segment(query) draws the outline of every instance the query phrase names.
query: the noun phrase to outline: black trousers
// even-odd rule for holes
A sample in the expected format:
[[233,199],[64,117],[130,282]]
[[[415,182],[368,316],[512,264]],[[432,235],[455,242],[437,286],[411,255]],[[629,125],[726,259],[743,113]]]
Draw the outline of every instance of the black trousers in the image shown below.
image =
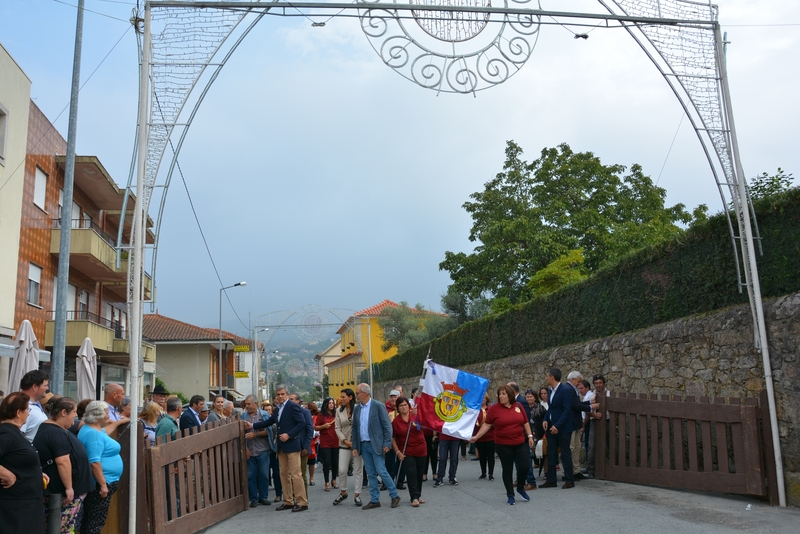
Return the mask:
[[548,470],[546,479],[548,484],[557,484],[557,479],[556,470],[558,449],[561,448],[561,463],[564,475],[567,482],[574,482],[572,455],[570,449],[570,444],[572,432],[560,432],[554,435],[546,431],[547,441],[547,462]]
[[524,490],[527,475],[530,462],[529,456],[530,454],[527,443],[524,442],[518,445],[509,445],[495,444],[495,449],[501,463],[503,482],[508,496],[514,496],[513,472],[515,463],[518,466],[516,483],[517,489]]
[[435,477],[437,473],[438,457],[438,441],[435,442],[432,435],[425,435],[426,444],[427,446],[428,454],[425,465],[425,472],[427,475],[428,469],[428,465],[430,465],[432,473]]
[[406,456],[402,462],[402,466],[405,472],[408,489],[411,501],[421,498],[422,476],[425,472],[425,465],[427,461],[427,456],[418,457]]
[[494,475],[495,459],[495,445],[494,441],[487,441],[485,442],[476,442],[475,444],[479,457],[479,462],[482,476],[487,474],[487,464],[488,466],[488,475]]
[[326,484],[332,481],[336,481],[339,470],[338,464],[339,456],[339,450],[337,446],[336,448],[320,448],[319,453],[323,466],[324,479]]

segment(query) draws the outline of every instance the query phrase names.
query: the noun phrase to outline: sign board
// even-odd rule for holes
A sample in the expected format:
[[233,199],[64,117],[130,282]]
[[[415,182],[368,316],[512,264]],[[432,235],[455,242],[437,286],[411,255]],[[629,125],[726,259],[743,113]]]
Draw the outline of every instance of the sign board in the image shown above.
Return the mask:
[[237,371],[239,372],[234,372],[234,377],[238,379],[241,378],[249,378],[249,372],[247,371]]
[[250,346],[248,345],[235,345],[234,348],[234,352],[249,352],[250,350]]

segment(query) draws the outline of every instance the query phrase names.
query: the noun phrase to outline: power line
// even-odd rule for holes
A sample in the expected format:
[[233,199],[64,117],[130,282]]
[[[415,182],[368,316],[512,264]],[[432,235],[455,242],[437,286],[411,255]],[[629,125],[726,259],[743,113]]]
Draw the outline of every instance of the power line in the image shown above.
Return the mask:
[[[123,22],[129,23],[129,20],[122,19],[96,11],[85,8],[84,9],[85,12],[90,12],[105,17]],[[78,9],[76,5],[73,5],[61,0],[53,0],[54,2],[62,4],[71,7]]]
[[658,185],[659,182],[664,169],[673,147],[681,126],[684,118],[684,114],[681,114],[681,118],[677,129],[676,130],[662,166],[657,179],[654,185]]
[[[79,88],[79,93],[90,80],[125,36],[132,26],[129,26],[87,78]],[[0,192],[4,188],[17,171],[24,165],[27,159],[27,153],[26,156],[10,174],[0,187]],[[54,125],[70,105],[70,102],[68,102],[52,122]],[[47,133],[45,132],[37,139],[32,148],[35,149],[40,143]]]

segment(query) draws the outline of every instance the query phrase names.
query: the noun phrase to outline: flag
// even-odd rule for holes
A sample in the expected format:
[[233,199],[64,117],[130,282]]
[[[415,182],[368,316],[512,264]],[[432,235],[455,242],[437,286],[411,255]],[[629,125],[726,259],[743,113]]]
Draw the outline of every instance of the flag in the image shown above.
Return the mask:
[[427,359],[425,366],[424,379],[422,393],[416,403],[419,421],[422,425],[440,433],[463,439],[470,439],[473,434],[473,429],[480,411],[483,399],[489,384],[488,379],[452,368],[437,364]]

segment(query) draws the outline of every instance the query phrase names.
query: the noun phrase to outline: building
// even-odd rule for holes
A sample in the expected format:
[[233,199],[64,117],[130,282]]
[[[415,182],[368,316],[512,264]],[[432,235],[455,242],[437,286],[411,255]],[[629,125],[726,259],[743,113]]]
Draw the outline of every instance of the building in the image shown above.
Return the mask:
[[[220,392],[220,373],[219,328],[203,328],[155,313],[143,315],[143,338],[156,346],[159,354],[159,367],[164,371],[160,378],[171,393],[179,392],[188,397],[195,394],[203,395],[208,400]],[[252,370],[252,340],[223,331],[222,336],[222,393],[228,400],[241,401],[251,390],[249,374]]]
[[380,303],[355,313],[346,320],[336,333],[340,335],[340,357],[325,365],[328,374],[329,394],[338,397],[342,389],[348,387],[352,389],[361,381],[361,372],[370,369],[370,365],[383,361],[397,354],[397,348],[393,347],[387,351],[382,350],[383,338],[383,330],[379,324],[378,319],[384,309],[392,307],[399,307],[399,304],[389,300],[385,300]]
[[317,363],[317,377],[321,382],[328,374],[327,365],[342,356],[342,350],[341,339],[338,339],[323,351],[315,356],[314,358]]
[[[90,338],[98,356],[97,393],[111,381],[130,388],[127,294],[128,266],[124,258],[117,264],[117,238],[122,224],[121,243],[130,242],[130,228],[137,199],[129,192],[126,214],[121,213],[126,192],[119,188],[96,156],[76,156],[72,205],[63,206],[66,141],[36,105],[28,97],[27,141],[24,162],[12,176],[9,185],[21,175],[18,246],[14,259],[16,264],[13,322],[16,328],[25,319],[30,320],[41,349],[52,350],[55,327],[56,292],[62,211],[68,209],[71,216],[70,231],[71,239],[68,281],[64,395],[75,397],[77,393],[75,354],[86,337]],[[155,346],[143,343],[144,375],[139,388],[146,395],[154,385],[155,367]],[[149,298],[152,287],[150,278],[145,276],[145,298]],[[148,231],[147,242],[153,243],[153,233]],[[42,367],[49,372],[49,363]]]
[[[15,336],[15,297],[17,278],[19,244],[24,178],[24,164],[26,152],[31,81],[17,64],[4,47],[0,45],[0,117],[0,343],[10,347]],[[0,357],[0,390],[8,392],[9,357]]]

